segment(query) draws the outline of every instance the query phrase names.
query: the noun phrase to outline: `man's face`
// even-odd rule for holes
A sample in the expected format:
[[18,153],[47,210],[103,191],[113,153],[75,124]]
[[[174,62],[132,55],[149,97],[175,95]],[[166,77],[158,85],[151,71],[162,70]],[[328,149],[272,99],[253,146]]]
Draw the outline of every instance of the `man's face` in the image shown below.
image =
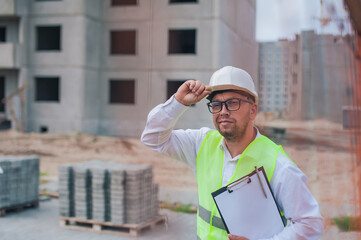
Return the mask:
[[[252,122],[255,118],[257,113],[257,105],[241,101],[240,104],[241,104],[239,109],[234,111],[228,111],[224,104],[220,112],[213,114],[213,122],[216,128],[225,139],[230,141],[244,138],[247,128],[253,127]],[[248,98],[239,91],[227,91],[215,95],[211,101],[226,101],[230,99],[237,98],[246,99]]]

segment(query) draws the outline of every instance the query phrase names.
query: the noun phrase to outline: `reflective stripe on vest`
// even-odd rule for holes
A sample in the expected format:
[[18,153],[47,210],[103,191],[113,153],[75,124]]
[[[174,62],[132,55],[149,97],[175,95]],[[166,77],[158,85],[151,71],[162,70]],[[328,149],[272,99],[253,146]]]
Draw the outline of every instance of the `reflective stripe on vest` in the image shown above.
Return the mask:
[[[220,147],[223,138],[218,131],[210,131],[203,141],[197,157],[197,173],[198,191],[199,205],[197,217],[197,235],[199,239],[227,239],[227,233],[211,195],[212,192],[222,187],[223,156],[223,152]],[[243,152],[239,160],[238,158],[236,169],[228,184],[253,171],[255,166],[259,167],[263,166],[267,175],[269,182],[272,177],[278,153],[278,152],[283,149],[264,136],[262,136],[252,141],[249,145]]]
[[[199,205],[198,208],[198,216],[205,221],[205,222],[210,223],[211,217],[211,212]],[[221,218],[216,216],[213,216],[212,221],[212,226],[216,227],[223,230],[227,230],[226,229],[223,222]]]

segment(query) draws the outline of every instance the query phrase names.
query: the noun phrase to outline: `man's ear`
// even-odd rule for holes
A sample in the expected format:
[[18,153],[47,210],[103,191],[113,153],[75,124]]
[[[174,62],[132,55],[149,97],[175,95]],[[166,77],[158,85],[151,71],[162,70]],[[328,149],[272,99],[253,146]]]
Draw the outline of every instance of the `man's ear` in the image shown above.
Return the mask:
[[255,120],[255,119],[257,115],[258,109],[258,105],[256,104],[252,104],[250,108],[250,116],[251,120]]

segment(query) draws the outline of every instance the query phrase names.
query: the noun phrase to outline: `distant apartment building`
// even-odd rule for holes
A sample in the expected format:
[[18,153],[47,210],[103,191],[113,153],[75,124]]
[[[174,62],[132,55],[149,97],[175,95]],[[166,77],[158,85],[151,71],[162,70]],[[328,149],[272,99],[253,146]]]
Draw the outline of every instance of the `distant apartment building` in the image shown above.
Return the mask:
[[260,43],[259,50],[259,81],[260,103],[260,110],[266,113],[272,113],[278,117],[280,116],[288,119],[307,120],[320,119],[324,118],[336,122],[342,122],[342,106],[347,105],[350,91],[352,91],[349,86],[350,78],[349,72],[350,66],[350,49],[347,43],[347,37],[317,34],[313,31],[302,31],[301,34],[296,36],[295,40],[283,40],[276,42],[268,42]]
[[281,41],[277,42],[268,42],[260,43],[259,48],[259,96],[260,100],[259,105],[259,110],[266,112],[276,112],[281,115],[285,114],[286,107],[288,103],[288,74],[289,50],[290,52],[288,41]]
[[[0,0],[0,98],[6,97],[24,84],[30,83],[26,89],[25,110],[26,132],[84,132],[94,134],[122,136],[139,136],[143,130],[148,112],[156,105],[167,100],[186,79],[195,79],[207,83],[213,72],[221,67],[228,65],[244,68],[257,80],[258,46],[255,40],[255,2],[251,0],[223,1],[213,0],[159,0],[155,1],[143,0]],[[182,128],[212,126],[211,118],[205,105],[205,99],[188,110],[176,126]],[[22,116],[20,96],[16,94],[10,101],[19,120]],[[2,104],[0,108],[0,119],[10,119],[15,127],[10,108]]]

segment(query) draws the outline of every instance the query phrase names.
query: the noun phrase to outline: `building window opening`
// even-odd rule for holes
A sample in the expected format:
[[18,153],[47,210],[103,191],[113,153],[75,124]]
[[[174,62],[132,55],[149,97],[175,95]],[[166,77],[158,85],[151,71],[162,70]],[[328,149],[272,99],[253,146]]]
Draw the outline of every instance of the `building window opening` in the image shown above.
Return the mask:
[[171,4],[176,3],[196,3],[199,1],[197,0],[169,0],[170,5]]
[[136,31],[134,30],[120,30],[118,31],[111,31],[110,34],[110,45],[111,49],[110,50],[110,54],[115,55],[117,54],[134,55],[136,54]]
[[174,30],[169,30],[168,47],[168,53],[171,54],[196,54],[196,29],[176,29],[178,30],[172,29]]
[[38,2],[44,2],[51,1],[49,2],[54,1],[63,1],[61,0],[35,0]]
[[137,5],[137,2],[139,1],[135,0],[112,0],[111,3],[112,6],[132,6]]
[[[4,99],[5,97],[5,78],[0,76],[0,100]],[[0,112],[5,112],[5,105],[1,100],[0,103]]]
[[36,49],[39,51],[60,51],[61,49],[61,26],[38,26],[36,29],[36,37],[37,35],[36,44]]
[[2,42],[6,42],[6,27],[0,27],[0,44]]
[[109,103],[120,103],[131,104],[135,104],[135,80],[133,79],[126,79],[118,80],[112,79],[114,80],[110,80],[109,89]]
[[35,100],[38,101],[50,101],[59,102],[60,100],[60,81],[59,77],[36,77],[35,80]]
[[48,131],[48,127],[46,126],[40,126],[39,132],[42,133],[47,133]]

